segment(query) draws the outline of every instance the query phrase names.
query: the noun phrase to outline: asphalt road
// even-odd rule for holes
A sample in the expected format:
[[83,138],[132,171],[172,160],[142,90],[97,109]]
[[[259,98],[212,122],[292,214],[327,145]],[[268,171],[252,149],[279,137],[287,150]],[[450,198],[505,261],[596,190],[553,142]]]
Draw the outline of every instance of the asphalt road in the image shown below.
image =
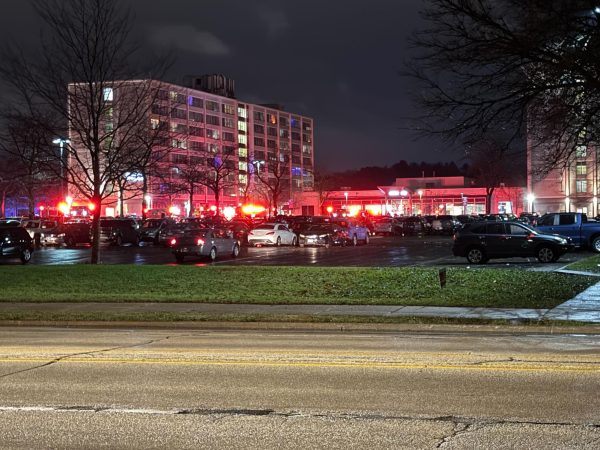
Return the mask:
[[[370,244],[353,247],[311,248],[289,247],[269,247],[253,248],[243,247],[239,257],[234,259],[228,255],[219,258],[215,264],[237,265],[357,266],[392,267],[416,265],[468,266],[466,259],[454,257],[451,250],[452,242],[451,238],[446,236],[428,236],[424,237],[373,237]],[[139,247],[130,246],[118,247],[103,247],[101,253],[101,262],[105,264],[174,264],[175,260],[169,249],[146,244]],[[48,247],[38,249],[34,254],[32,264],[77,264],[89,262],[91,250],[85,247],[73,249]],[[579,251],[564,255],[557,263],[547,264],[540,264],[536,258],[511,258],[490,261],[486,266],[491,267],[519,267],[535,270],[549,270],[558,268],[584,257],[590,256],[591,252]],[[207,264],[205,260],[188,259],[184,264]]]
[[324,333],[278,332],[43,329],[0,328],[0,448],[158,448],[579,448],[598,448],[600,437],[600,335],[553,335],[457,332],[449,334],[423,331],[411,333]]

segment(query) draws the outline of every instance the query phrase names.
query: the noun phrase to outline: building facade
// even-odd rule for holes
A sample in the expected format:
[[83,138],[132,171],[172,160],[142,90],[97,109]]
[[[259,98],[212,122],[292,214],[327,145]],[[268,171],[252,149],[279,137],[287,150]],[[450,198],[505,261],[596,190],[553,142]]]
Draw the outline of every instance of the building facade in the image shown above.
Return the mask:
[[[194,215],[208,208],[215,207],[216,197],[213,191],[200,183],[195,186],[191,205],[189,193],[181,189],[196,168],[199,173],[208,166],[219,166],[225,169],[219,192],[220,207],[235,207],[251,201],[269,207],[269,191],[258,179],[258,171],[264,180],[271,180],[278,170],[282,186],[278,204],[279,209],[301,208],[301,193],[314,189],[314,119],[286,111],[281,106],[253,104],[236,99],[233,90],[233,82],[218,74],[191,79],[191,87],[150,80],[157,88],[147,118],[151,130],[163,130],[162,137],[155,143],[157,151],[163,155],[157,164],[158,169],[147,173],[146,207],[152,211],[177,212],[181,215]],[[103,202],[102,215],[141,215],[143,206],[141,191],[122,195],[117,190]],[[136,182],[141,185],[140,174],[127,174]],[[120,92],[114,91],[109,96],[118,96]]]
[[[460,176],[454,177],[431,177],[397,178],[392,186],[380,186],[375,190],[347,190],[333,191],[326,194],[321,213],[326,213],[328,209],[335,211],[345,211],[353,215],[360,212],[367,212],[374,215],[464,215],[486,214],[486,189],[482,187],[474,187],[468,178]],[[491,213],[507,213],[517,215],[524,211],[524,189],[519,187],[498,186],[492,194]]]
[[541,148],[528,141],[528,166],[527,185],[528,211],[534,211],[542,214],[548,212],[581,212],[593,217],[598,215],[599,169],[598,152],[595,147],[579,145],[567,163],[552,170],[543,176],[539,176],[541,164],[539,152]]

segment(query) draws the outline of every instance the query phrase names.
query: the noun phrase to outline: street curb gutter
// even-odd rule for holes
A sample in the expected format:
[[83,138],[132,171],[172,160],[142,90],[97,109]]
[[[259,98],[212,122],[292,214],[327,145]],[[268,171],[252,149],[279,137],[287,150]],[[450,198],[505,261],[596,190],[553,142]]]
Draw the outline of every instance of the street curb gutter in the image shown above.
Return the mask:
[[385,323],[322,323],[294,322],[230,322],[208,321],[179,321],[175,322],[147,321],[37,321],[33,320],[13,321],[0,321],[0,327],[70,328],[77,329],[124,329],[199,330],[214,331],[227,330],[311,332],[435,332],[467,334],[471,333],[532,334],[600,334],[600,325],[564,326],[540,325],[532,324],[526,325],[460,324],[411,324],[401,323],[397,324]]

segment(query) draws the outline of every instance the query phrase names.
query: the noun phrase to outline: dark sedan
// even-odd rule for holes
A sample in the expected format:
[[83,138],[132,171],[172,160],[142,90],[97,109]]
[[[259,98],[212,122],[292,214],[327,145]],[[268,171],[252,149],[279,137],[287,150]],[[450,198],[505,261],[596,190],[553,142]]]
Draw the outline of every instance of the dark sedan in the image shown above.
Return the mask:
[[0,258],[19,258],[23,264],[28,263],[31,259],[34,249],[34,241],[25,228],[18,226],[12,226],[9,224],[0,227]]
[[467,224],[454,235],[454,244],[452,249],[455,256],[466,257],[469,262],[475,264],[482,264],[493,258],[528,257],[535,256],[542,264],[556,261],[565,253],[573,249],[574,245],[570,239],[562,236],[543,234],[519,222],[494,222],[486,221]]
[[323,246],[328,247],[331,245],[345,245],[348,241],[348,236],[347,232],[344,228],[330,224],[317,224],[311,226],[300,232],[299,237],[299,247],[310,246]]

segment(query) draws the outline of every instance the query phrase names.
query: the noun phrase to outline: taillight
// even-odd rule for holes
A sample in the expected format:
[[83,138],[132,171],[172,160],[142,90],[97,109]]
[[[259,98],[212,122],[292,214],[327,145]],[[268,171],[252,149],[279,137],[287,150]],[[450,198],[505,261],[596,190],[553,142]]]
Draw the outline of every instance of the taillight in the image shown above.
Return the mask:
[[174,245],[178,242],[177,241],[174,237],[172,240],[171,238],[170,245]]
[[536,235],[534,233],[530,233],[527,237],[528,239],[532,239],[535,238]]
[[203,243],[205,243],[203,239],[198,239],[197,242],[197,246],[201,246],[205,244]]

